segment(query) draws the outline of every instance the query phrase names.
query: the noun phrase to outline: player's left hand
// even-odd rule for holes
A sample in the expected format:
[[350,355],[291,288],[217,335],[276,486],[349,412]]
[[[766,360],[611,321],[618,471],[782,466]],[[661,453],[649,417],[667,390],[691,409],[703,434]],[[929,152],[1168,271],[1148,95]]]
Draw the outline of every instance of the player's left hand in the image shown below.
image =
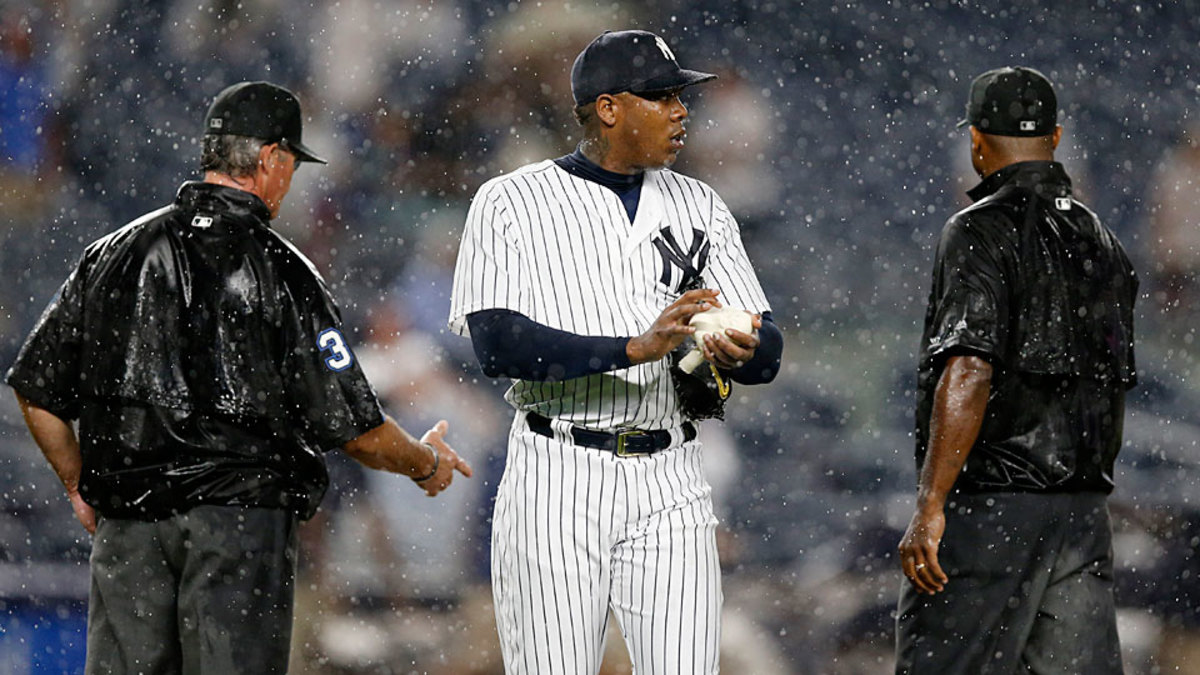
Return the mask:
[[[723,336],[706,335],[701,348],[704,358],[718,367],[725,370],[732,370],[740,367],[753,358],[760,341],[756,334],[739,331],[735,329],[726,329]],[[760,330],[762,323],[761,315],[755,314],[752,318],[752,324],[754,331]]]

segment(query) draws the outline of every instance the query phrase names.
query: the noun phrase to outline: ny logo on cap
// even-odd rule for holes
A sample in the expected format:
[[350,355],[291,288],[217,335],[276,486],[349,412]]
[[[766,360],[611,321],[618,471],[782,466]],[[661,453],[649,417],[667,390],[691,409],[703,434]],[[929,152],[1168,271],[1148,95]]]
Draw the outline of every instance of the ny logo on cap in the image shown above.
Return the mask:
[[1036,127],[1036,122],[1029,120],[1023,120],[1019,122],[1019,127],[1021,131],[1034,131]]
[[667,59],[673,61],[677,61],[676,57],[662,38],[658,36],[655,36],[655,44]]

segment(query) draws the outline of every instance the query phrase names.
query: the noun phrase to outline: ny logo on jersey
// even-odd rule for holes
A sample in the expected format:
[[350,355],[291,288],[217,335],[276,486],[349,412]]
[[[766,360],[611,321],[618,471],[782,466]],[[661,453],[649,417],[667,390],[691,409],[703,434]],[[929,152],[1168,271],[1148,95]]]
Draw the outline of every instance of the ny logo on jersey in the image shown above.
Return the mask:
[[673,61],[677,61],[676,57],[662,38],[658,36],[655,36],[655,44],[667,59]]
[[682,293],[698,280],[705,267],[711,244],[702,230],[693,229],[693,238],[689,249],[686,253],[676,240],[669,228],[663,228],[652,242],[659,252],[663,262],[663,266],[659,281],[664,285],[670,287],[674,268],[680,269],[680,281],[672,287],[675,293]]

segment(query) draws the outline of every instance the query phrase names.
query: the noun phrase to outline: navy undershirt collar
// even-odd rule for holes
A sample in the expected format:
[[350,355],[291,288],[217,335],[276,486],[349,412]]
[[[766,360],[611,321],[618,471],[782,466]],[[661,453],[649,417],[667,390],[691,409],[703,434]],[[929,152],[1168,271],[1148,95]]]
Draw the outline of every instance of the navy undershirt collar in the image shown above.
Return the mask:
[[630,175],[613,172],[601,167],[590,160],[578,148],[572,153],[553,160],[559,167],[577,177],[596,183],[613,191],[621,200],[627,212],[630,222],[634,222],[640,197],[640,192],[643,182],[644,172]]

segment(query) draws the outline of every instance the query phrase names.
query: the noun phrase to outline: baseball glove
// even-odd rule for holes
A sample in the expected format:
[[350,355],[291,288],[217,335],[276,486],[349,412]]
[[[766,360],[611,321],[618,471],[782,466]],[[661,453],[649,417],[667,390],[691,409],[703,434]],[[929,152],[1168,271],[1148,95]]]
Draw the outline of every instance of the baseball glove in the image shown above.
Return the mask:
[[680,367],[680,363],[695,347],[695,341],[690,336],[669,354],[671,378],[684,416],[691,420],[699,420],[713,418],[724,420],[725,404],[732,391],[732,381],[712,363],[705,361],[689,373]]

